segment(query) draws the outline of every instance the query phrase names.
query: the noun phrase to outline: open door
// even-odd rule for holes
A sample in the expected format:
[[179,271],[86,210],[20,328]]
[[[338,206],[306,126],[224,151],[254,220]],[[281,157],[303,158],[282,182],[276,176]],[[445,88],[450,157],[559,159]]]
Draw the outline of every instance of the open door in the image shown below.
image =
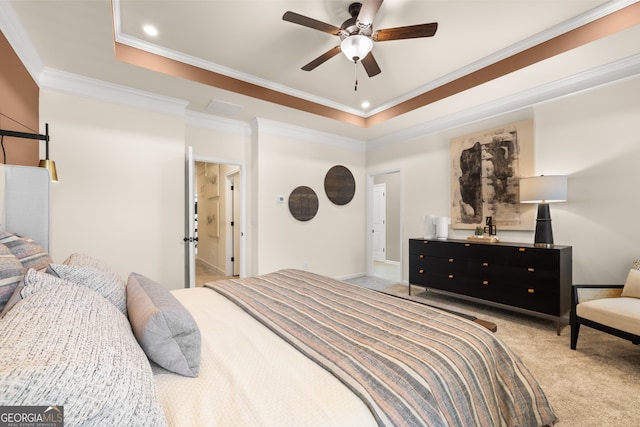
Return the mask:
[[380,261],[384,262],[386,259],[386,185],[384,184],[375,184],[373,187],[373,216],[372,231],[373,235],[372,242],[373,243],[372,252],[373,261]]
[[185,235],[184,239],[185,245],[185,288],[191,288],[195,287],[195,253],[197,240],[195,220],[194,176],[194,164],[192,148],[190,145],[186,150],[185,163],[185,214],[186,218],[185,223]]

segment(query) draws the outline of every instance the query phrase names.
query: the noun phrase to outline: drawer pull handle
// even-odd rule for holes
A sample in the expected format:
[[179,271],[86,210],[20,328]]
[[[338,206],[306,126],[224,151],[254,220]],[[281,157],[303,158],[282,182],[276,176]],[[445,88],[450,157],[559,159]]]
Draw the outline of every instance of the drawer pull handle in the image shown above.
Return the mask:
[[428,244],[430,242],[426,240],[422,242],[425,244]]
[[448,277],[449,279],[453,279],[454,277],[454,275],[453,274],[449,274]]
[[424,255],[422,254],[420,254],[419,257],[420,259],[424,259]]
[[526,269],[528,270],[526,271],[531,272],[535,272],[535,269],[530,267]]
[[527,293],[534,294],[535,290],[536,289],[530,288],[526,291],[529,292]]
[[484,267],[488,267],[489,265],[489,263],[485,262],[483,262],[482,265]]
[[464,246],[467,247],[472,246],[468,243],[465,243]]
[[449,258],[448,261],[449,263],[453,263],[454,261],[454,259],[453,258]]
[[485,280],[481,283],[484,285],[489,285],[489,281]]
[[522,248],[522,247],[518,249],[520,253],[521,252],[525,252],[526,250],[526,248]]
[[419,271],[419,274],[423,274],[424,272],[423,268],[422,270],[421,268]]

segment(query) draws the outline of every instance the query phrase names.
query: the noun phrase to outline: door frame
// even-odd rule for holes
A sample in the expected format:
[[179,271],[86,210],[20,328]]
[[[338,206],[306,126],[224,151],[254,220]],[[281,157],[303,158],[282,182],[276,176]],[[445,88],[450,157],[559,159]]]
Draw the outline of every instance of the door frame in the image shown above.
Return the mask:
[[[235,241],[235,229],[236,225],[235,222],[233,228],[228,220],[226,226],[226,233],[225,252],[227,255],[225,262],[225,274],[229,276],[234,275],[234,264],[238,262],[241,270],[243,263],[243,257],[238,253],[238,260],[235,260],[234,245]],[[228,185],[230,182],[232,177],[238,176],[240,182],[236,183],[234,182],[234,187],[239,187],[240,199],[238,202],[239,206],[242,206],[242,173],[239,167],[232,170],[225,174],[225,183],[227,186],[225,190],[227,195],[227,200],[231,199],[231,203],[226,203],[226,218],[233,218],[232,214],[234,209],[233,203],[237,194],[235,189],[232,191]],[[239,219],[238,240],[238,245],[241,246],[243,232],[242,231],[242,220]],[[234,261],[231,261],[229,254],[234,257]],[[238,219],[240,217],[240,213],[238,213]]]
[[[387,225],[386,216],[386,183],[378,184],[373,183],[372,191],[372,209],[372,225],[371,230],[372,234],[375,234],[375,225],[374,220],[376,217],[376,208],[378,197],[375,196],[377,188],[379,192],[381,188],[383,193],[382,198],[384,206],[378,206],[378,209],[384,210],[384,216],[382,228],[383,230],[382,235],[384,239],[382,243],[383,249],[382,248],[383,256],[382,254],[383,261],[386,261],[386,235],[387,237],[386,229]],[[377,240],[372,238],[372,248],[371,252],[373,261],[380,261],[379,253],[377,254],[375,241]]]
[[[246,191],[241,191],[240,198],[240,249],[240,277],[246,277],[247,266],[246,257],[246,241],[247,235],[246,231],[247,223],[247,215],[246,211],[247,207]],[[240,174],[240,185],[241,189],[246,189],[247,183],[246,170],[245,163],[241,161],[215,157],[211,157],[193,154],[191,158],[191,169],[195,171],[195,162],[213,163],[226,165],[237,166]],[[186,194],[186,199],[193,201],[194,196],[192,187],[191,194]],[[195,271],[195,257],[192,253],[191,262]],[[185,218],[186,222],[190,218]],[[190,269],[189,265],[186,269]],[[194,281],[195,279],[195,272],[194,274]]]
[[[404,256],[404,249],[406,245],[403,244],[404,240],[403,221],[404,216],[403,212],[404,202],[404,175],[401,168],[395,168],[386,170],[371,172],[367,173],[367,196],[366,219],[367,230],[366,237],[366,274],[371,277],[374,272],[373,249],[373,240],[371,231],[373,226],[373,196],[374,180],[376,176],[385,175],[393,173],[399,173],[400,188],[399,201],[399,239],[401,275],[400,280],[403,280],[404,274],[403,262]],[[387,194],[389,190],[387,187]]]

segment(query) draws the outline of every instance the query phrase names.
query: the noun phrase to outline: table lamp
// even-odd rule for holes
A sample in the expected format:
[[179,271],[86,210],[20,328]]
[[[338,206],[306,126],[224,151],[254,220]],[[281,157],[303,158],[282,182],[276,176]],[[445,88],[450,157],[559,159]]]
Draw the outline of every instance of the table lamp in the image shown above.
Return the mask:
[[549,203],[566,201],[567,197],[567,176],[549,175],[550,176],[540,175],[542,176],[529,177],[520,179],[520,203],[538,203],[537,215],[534,242],[534,246],[549,248],[554,246],[549,206]]

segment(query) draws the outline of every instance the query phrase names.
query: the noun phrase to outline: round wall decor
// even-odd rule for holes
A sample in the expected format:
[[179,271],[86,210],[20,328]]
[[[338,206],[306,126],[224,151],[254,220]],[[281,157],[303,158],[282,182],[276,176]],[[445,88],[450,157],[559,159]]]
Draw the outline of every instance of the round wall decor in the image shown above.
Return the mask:
[[349,169],[340,165],[336,165],[328,171],[325,177],[324,185],[327,196],[335,205],[346,205],[353,199],[355,192],[355,181],[353,176]]
[[306,186],[299,186],[292,191],[289,197],[289,209],[293,217],[300,221],[308,221],[315,217],[319,205],[318,198],[314,190]]

